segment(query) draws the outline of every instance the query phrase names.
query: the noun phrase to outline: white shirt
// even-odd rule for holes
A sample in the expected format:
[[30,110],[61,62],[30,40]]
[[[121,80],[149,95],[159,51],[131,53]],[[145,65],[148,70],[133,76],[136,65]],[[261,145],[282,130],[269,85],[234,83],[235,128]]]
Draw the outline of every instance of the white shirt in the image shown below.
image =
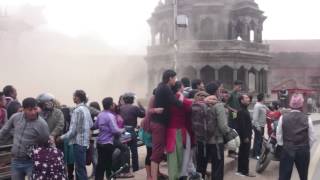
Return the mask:
[[[316,139],[313,125],[312,120],[309,116],[308,119],[308,124],[309,126],[308,131],[309,141],[310,149],[314,143],[315,143]],[[282,122],[283,116],[281,116],[279,120],[277,128],[276,133],[277,144],[283,146],[283,137]],[[295,110],[290,111],[293,112],[299,112],[301,111]]]
[[256,104],[254,106],[252,118],[252,122],[254,126],[258,128],[263,127],[265,126],[266,122],[266,113],[268,108],[262,103],[260,102],[256,102]]

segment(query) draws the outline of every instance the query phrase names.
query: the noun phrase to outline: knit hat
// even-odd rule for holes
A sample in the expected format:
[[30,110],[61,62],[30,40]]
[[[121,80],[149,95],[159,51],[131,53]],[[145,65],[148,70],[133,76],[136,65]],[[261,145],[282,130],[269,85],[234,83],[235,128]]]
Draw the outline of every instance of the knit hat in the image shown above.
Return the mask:
[[206,92],[204,91],[200,91],[196,93],[194,97],[195,102],[202,101],[204,101],[205,98],[209,96],[210,95]]
[[219,87],[218,86],[218,85],[212,82],[212,83],[207,84],[205,87],[206,92],[211,95],[215,95]]
[[291,98],[290,105],[291,108],[295,109],[299,109],[303,107],[304,103],[304,99],[302,94],[293,94]]

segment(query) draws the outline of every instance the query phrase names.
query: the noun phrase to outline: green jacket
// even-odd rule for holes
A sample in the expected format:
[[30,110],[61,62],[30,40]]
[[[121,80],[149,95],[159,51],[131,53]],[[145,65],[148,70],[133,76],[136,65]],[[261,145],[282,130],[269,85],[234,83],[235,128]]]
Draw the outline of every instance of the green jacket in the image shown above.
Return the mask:
[[41,111],[40,116],[47,122],[49,129],[50,135],[55,137],[60,136],[63,132],[64,126],[65,120],[64,122],[64,117],[62,111],[56,108],[54,108],[52,112],[49,112],[49,114],[46,114],[42,112]]
[[[230,131],[230,129],[227,123],[228,122],[227,119],[226,110],[223,103],[218,103],[210,107],[209,112],[210,113],[214,113],[214,116],[212,117],[216,117],[217,125],[217,127],[212,127],[216,129],[215,134],[214,136],[209,139],[207,143],[210,144],[216,144],[223,143],[223,136]],[[212,128],[211,127],[207,127],[210,128]]]

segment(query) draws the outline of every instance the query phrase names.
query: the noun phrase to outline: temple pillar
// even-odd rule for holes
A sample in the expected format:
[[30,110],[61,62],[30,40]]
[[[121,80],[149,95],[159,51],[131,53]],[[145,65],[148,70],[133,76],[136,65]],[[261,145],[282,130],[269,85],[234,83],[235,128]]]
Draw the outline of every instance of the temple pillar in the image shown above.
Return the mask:
[[156,42],[155,35],[156,37],[156,34],[154,30],[153,29],[152,27],[151,29],[151,45],[154,46]]
[[255,35],[255,42],[260,43],[262,43],[262,25],[261,27],[257,28]]
[[255,76],[255,92],[259,92],[259,75],[260,75],[258,71],[256,71]]
[[244,81],[245,87],[245,91],[248,91],[249,89],[249,73],[248,69],[245,69],[244,78],[245,83]]
[[248,41],[249,43],[250,39],[250,33],[248,24],[244,24],[242,32],[243,32],[242,38],[244,38],[241,40]]
[[233,69],[233,81],[234,83],[237,79],[237,69]]
[[263,93],[264,93],[263,86],[264,81],[263,80],[264,77],[263,72],[264,71],[260,70],[260,91],[258,92]]
[[201,79],[201,72],[200,74],[201,69],[200,68],[196,68],[196,77],[197,79]]
[[219,69],[214,69],[215,79],[217,82],[219,79]]

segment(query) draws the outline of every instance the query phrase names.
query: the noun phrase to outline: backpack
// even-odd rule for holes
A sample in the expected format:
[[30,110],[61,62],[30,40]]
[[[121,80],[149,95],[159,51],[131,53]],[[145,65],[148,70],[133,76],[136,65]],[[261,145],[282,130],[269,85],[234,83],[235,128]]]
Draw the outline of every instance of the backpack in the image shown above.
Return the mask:
[[215,135],[215,133],[217,126],[217,121],[216,116],[214,112],[210,111],[211,107],[206,104],[203,102],[194,102],[191,107],[192,111],[191,117],[192,129],[194,133],[197,140],[197,141],[204,142],[206,143],[209,139]]

